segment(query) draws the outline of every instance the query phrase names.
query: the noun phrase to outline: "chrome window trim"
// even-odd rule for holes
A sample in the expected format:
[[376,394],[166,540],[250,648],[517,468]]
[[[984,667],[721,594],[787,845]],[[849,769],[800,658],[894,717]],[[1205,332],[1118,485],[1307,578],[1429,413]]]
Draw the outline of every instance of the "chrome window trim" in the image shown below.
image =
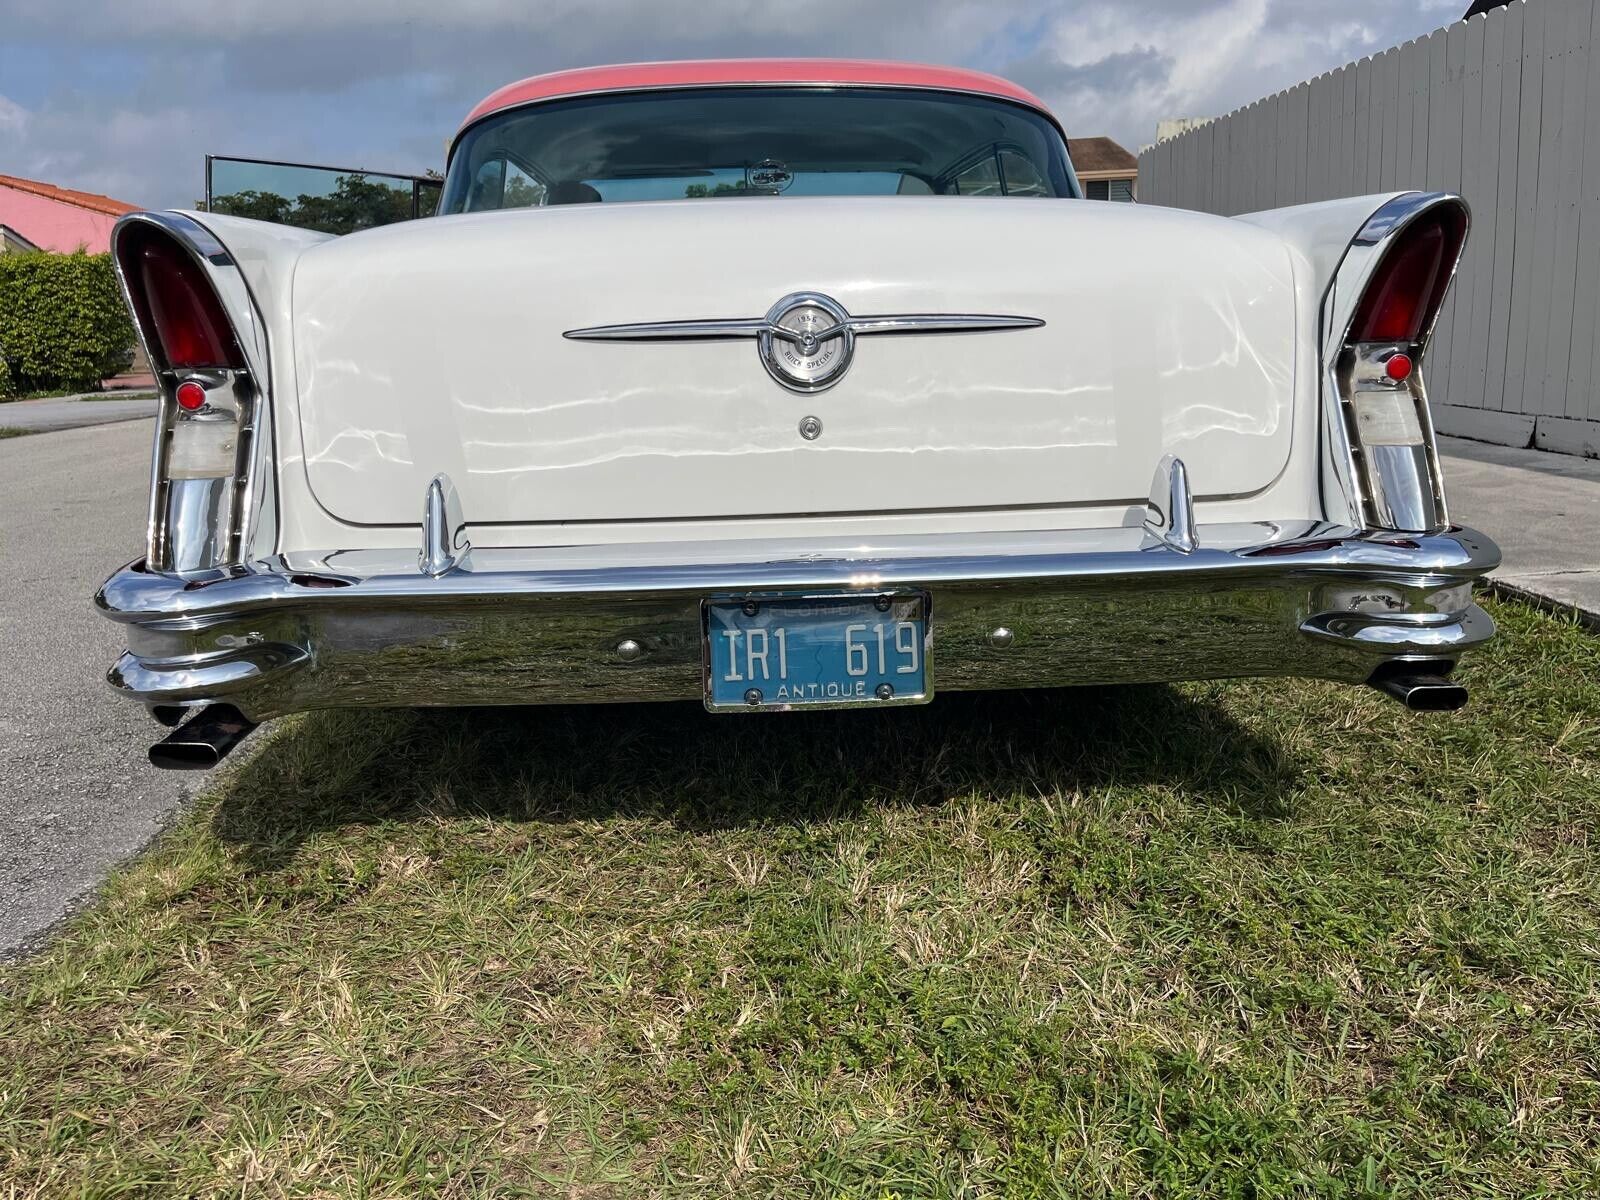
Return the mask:
[[171,390],[192,372],[174,371],[156,351],[149,334],[139,322],[130,284],[122,267],[119,244],[126,230],[136,225],[152,226],[171,237],[205,273],[229,320],[246,361],[248,381],[255,394],[240,434],[249,440],[245,482],[240,498],[238,558],[248,562],[259,526],[272,462],[272,384],[271,359],[264,318],[248,283],[232,254],[209,228],[188,214],[166,210],[133,212],[120,217],[111,232],[110,247],[113,267],[140,344],[158,381],[161,396],[151,454],[150,489],[145,541],[147,558],[153,563],[160,558],[162,483],[160,476],[163,446],[175,419]]
[[526,100],[500,107],[462,125],[452,137],[446,153],[445,168],[446,186],[450,167],[461,138],[469,130],[494,117],[532,107],[576,99],[680,91],[747,89],[850,89],[919,92],[974,97],[1012,106],[1045,118],[1060,136],[1072,195],[1055,199],[1083,199],[1084,192],[1071,159],[1070,140],[1060,120],[1049,110],[1009,97],[976,89],[893,83],[870,83],[816,80],[812,81],[777,81],[658,84],[633,87],[591,89]]

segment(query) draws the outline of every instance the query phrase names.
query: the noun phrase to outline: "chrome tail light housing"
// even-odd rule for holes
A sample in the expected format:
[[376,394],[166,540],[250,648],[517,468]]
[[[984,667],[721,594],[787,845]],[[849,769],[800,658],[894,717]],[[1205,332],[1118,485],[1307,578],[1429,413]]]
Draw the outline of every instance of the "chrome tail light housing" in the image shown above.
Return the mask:
[[1450,522],[1426,387],[1425,363],[1433,327],[1459,261],[1469,227],[1468,207],[1459,196],[1443,193],[1410,193],[1388,202],[1367,221],[1346,252],[1324,307],[1324,354],[1330,432],[1335,462],[1357,524],[1370,528],[1409,532],[1438,531]]
[[161,394],[152,463],[146,554],[147,569],[189,575],[237,566],[247,559],[261,501],[267,358],[257,316],[241,271],[216,237],[199,222],[178,213],[133,213],[120,220],[112,236],[113,263]]

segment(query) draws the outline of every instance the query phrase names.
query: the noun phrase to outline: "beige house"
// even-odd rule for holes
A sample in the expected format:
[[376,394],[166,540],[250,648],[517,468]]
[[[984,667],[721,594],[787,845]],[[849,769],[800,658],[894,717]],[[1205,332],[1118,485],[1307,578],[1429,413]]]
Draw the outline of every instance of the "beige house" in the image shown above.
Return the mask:
[[1068,138],[1069,152],[1079,180],[1084,186],[1086,199],[1131,202],[1137,198],[1138,162],[1134,155],[1109,137]]

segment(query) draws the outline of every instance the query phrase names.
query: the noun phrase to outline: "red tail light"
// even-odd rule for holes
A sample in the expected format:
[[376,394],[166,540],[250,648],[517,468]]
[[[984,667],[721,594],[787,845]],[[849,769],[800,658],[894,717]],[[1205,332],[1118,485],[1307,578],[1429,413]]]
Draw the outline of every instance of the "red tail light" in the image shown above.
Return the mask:
[[130,230],[117,249],[140,322],[169,369],[244,368],[244,359],[230,323],[215,292],[199,265],[169,237],[154,231]]
[[1415,343],[1424,336],[1442,302],[1466,233],[1465,212],[1453,204],[1436,207],[1399,234],[1396,245],[1388,252],[1371,279],[1354,316],[1350,336],[1351,342]]

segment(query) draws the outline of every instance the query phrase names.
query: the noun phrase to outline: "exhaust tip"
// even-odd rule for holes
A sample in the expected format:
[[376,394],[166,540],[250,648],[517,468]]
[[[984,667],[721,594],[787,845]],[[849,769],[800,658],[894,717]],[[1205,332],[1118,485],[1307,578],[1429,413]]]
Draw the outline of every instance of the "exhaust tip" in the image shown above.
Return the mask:
[[168,770],[205,770],[213,768],[222,761],[223,754],[209,744],[198,742],[177,742],[166,740],[151,746],[148,752],[149,761],[157,768]]
[[1398,677],[1384,685],[1382,689],[1393,695],[1413,712],[1446,712],[1459,710],[1467,703],[1468,695],[1466,688],[1446,680],[1433,678]]
[[177,705],[154,705],[149,708],[150,715],[159,723],[169,728],[173,728],[181,724],[190,711],[187,706]]
[[1446,661],[1438,663],[1396,663],[1387,671],[1381,668],[1369,681],[1373,687],[1401,703],[1412,712],[1447,712],[1459,710],[1468,702],[1467,688],[1447,678],[1454,664]]
[[152,745],[148,752],[149,761],[157,768],[167,770],[207,770],[215,767],[256,727],[256,723],[245,717],[232,705],[216,704],[202,709],[161,741]]

